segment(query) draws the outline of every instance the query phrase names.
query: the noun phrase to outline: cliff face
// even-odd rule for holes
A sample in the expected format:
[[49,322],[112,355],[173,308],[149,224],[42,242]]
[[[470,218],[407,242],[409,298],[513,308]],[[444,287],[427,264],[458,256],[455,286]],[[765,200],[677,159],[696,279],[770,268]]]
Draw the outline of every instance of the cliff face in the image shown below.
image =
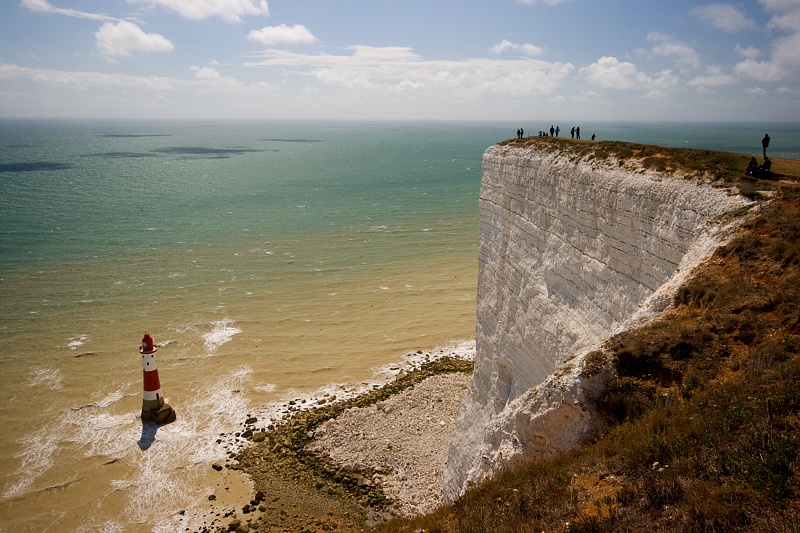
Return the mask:
[[600,393],[613,372],[610,362],[595,350],[612,334],[654,315],[669,304],[671,296],[691,269],[709,256],[726,235],[719,216],[747,203],[743,198],[727,190],[658,174],[627,170],[609,163],[599,165],[565,154],[533,147],[493,146],[484,155],[480,201],[480,233],[475,370],[450,447],[443,492],[446,501],[451,501],[520,454],[547,454],[577,445],[592,425],[591,401]]

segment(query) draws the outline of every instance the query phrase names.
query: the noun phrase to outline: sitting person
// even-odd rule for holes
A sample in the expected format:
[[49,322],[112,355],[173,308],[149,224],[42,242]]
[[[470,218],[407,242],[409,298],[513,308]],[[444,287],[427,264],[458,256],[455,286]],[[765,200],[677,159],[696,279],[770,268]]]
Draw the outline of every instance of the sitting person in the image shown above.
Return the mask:
[[746,174],[750,176],[755,176],[758,172],[759,166],[757,161],[755,157],[752,157],[748,165],[746,170]]
[[766,175],[770,173],[771,165],[771,160],[767,157],[765,156],[762,164],[759,168],[759,170],[762,175]]

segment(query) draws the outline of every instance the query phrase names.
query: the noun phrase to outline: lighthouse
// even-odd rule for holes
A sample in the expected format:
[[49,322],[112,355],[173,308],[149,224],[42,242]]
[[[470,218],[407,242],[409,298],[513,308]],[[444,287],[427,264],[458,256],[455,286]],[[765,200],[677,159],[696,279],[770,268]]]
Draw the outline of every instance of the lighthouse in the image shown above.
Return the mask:
[[170,423],[176,420],[176,415],[174,410],[169,404],[165,403],[159,378],[155,355],[157,350],[153,344],[153,340],[149,333],[145,333],[139,350],[142,357],[143,379],[144,387],[141,417],[143,421],[152,420],[160,424]]

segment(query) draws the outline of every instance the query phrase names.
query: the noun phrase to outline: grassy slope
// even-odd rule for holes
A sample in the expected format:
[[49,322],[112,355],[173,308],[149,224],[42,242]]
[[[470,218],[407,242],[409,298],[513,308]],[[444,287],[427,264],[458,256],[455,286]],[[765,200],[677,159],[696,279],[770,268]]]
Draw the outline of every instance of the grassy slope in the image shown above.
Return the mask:
[[667,531],[800,531],[800,252],[800,192],[796,186],[800,172],[799,161],[774,160],[775,181],[746,180],[743,172],[750,156],[696,150],[674,149],[614,142],[593,143],[547,138],[532,138],[508,143],[540,145],[625,168],[652,168],[690,177],[705,176],[719,183],[737,182],[744,194],[763,199],[762,193],[775,197],[743,226],[738,236],[696,271],[693,279],[678,292],[675,308],[651,326],[615,336],[606,346],[616,357],[618,374],[597,406],[605,423],[593,439],[577,450],[551,460],[531,460],[519,464],[432,515],[380,525],[379,531],[390,532]]

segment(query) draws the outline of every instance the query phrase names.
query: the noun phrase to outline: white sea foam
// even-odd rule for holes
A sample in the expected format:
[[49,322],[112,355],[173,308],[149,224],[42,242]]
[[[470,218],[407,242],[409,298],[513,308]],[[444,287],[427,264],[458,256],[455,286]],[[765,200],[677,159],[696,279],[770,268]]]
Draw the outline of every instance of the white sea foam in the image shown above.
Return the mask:
[[[210,381],[197,385],[192,396],[181,405],[173,405],[179,413],[177,421],[164,426],[149,424],[143,425],[137,417],[128,416],[127,422],[113,417],[98,416],[85,418],[88,432],[111,444],[89,444],[91,453],[115,456],[124,454],[133,466],[124,477],[111,481],[111,490],[125,492],[127,503],[125,510],[126,522],[158,524],[152,531],[174,531],[176,527],[175,518],[177,511],[198,505],[203,494],[198,491],[198,479],[207,469],[204,465],[225,460],[229,448],[217,442],[220,434],[232,435],[238,428],[244,414],[249,411],[249,403],[243,391],[247,389],[252,375],[252,368],[241,365]],[[130,446],[139,438],[139,446]]]
[[265,384],[263,385],[259,385],[254,387],[253,389],[258,392],[269,393],[274,392],[276,388],[276,384]]
[[104,533],[124,533],[125,529],[123,525],[117,522],[107,521],[101,524],[100,524],[98,528],[92,527],[79,527],[76,531],[76,533],[87,533],[97,531],[101,531]]
[[79,347],[85,344],[89,339],[89,335],[77,335],[79,336],[70,337],[68,340],[67,347],[72,350],[76,350]]
[[99,401],[83,405],[79,407],[72,407],[71,411],[78,411],[87,408],[105,408],[116,403],[126,397],[134,396],[139,394],[124,394],[122,390],[118,390],[109,394]]
[[34,481],[50,468],[54,462],[54,455],[58,447],[58,440],[61,433],[60,428],[47,425],[27,434],[17,441],[19,445],[20,450],[14,457],[20,461],[19,467],[13,473],[21,476],[18,481],[7,486],[2,495],[7,498],[22,494],[32,485]]
[[26,384],[31,387],[43,387],[52,390],[57,390],[62,388],[62,384],[63,374],[60,369],[56,369],[45,367],[36,367],[31,369],[26,381]]
[[88,411],[84,410],[77,412],[73,411],[67,418],[68,425],[65,425],[63,429],[66,440],[73,442],[75,446],[81,449],[85,457],[122,457],[130,453],[132,445],[140,438],[139,418],[136,413],[131,412],[115,415],[102,411],[92,410]]
[[232,325],[236,322],[226,318],[212,323],[212,329],[210,332],[203,334],[204,344],[208,355],[213,355],[220,346],[230,341],[235,334],[241,333],[241,329]]

